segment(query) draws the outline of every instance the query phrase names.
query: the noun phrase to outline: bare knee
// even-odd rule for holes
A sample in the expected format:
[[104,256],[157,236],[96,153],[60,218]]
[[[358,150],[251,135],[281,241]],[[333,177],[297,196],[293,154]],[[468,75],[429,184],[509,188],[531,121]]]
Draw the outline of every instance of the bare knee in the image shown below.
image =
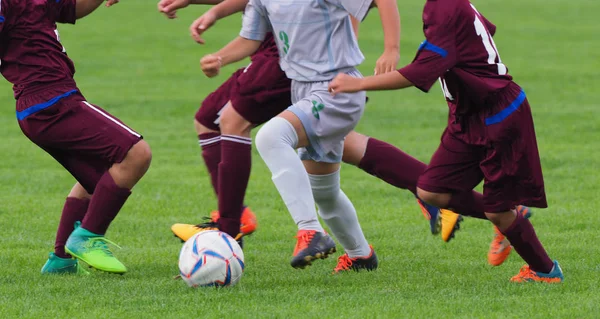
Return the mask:
[[219,133],[218,131],[211,129],[203,125],[196,119],[194,119],[194,126],[197,133],[199,135],[207,133]]
[[230,101],[225,107],[221,115],[220,122],[221,133],[231,135],[246,137],[250,137],[250,133],[254,125],[237,112],[232,106]]
[[503,231],[505,230],[513,223],[517,216],[516,212],[512,211],[505,211],[507,212],[493,213],[485,213],[486,217],[496,226],[501,230]]
[[152,158],[152,153],[149,144],[145,140],[141,140],[133,146],[128,152],[122,164],[126,164],[128,166],[134,166],[139,170],[145,172],[149,168]]
[[443,208],[447,208],[450,202],[451,194],[429,192],[419,188],[417,188],[417,195],[420,199],[429,204],[438,207]]
[[89,199],[93,196],[92,195],[88,193],[85,189],[80,183],[76,183],[71,190],[68,196],[68,197],[82,199]]
[[352,131],[346,137],[344,143],[344,147],[342,161],[346,163],[351,165],[358,166],[365,154],[369,138],[368,136]]

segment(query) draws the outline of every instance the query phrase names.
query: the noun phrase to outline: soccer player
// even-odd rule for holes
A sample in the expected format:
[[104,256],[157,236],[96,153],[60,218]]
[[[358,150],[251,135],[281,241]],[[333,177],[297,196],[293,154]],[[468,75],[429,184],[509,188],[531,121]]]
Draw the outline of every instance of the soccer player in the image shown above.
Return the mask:
[[[279,67],[279,57],[275,43],[269,34],[257,52],[251,57],[252,63],[248,68],[239,70],[215,92],[204,101],[195,121],[202,144],[202,135],[206,133],[206,127],[213,127],[216,136],[211,135],[203,146],[203,155],[214,184],[221,186],[215,177],[222,172],[215,164],[211,165],[211,150],[216,149],[218,155],[219,147],[224,142],[221,134],[228,126],[222,124],[230,121],[238,127],[250,128],[262,123],[276,115],[268,108],[281,112],[290,105],[290,82]],[[388,144],[352,131],[347,137],[344,146],[343,161],[357,166],[397,187],[408,189],[416,194],[416,180],[426,165]],[[244,9],[247,1],[226,1],[214,7],[193,23],[191,33],[199,43],[205,43],[199,36],[219,19]],[[397,63],[398,49],[398,36],[386,41],[387,52],[378,60],[375,72],[392,71]],[[459,216],[449,211],[441,211],[442,236],[445,241],[449,240],[458,226]],[[173,232],[184,241],[206,227],[223,225],[213,223],[201,225],[175,224],[172,228]],[[161,0],[158,5],[159,10],[170,18],[176,18],[176,10],[191,4],[186,0]],[[241,234],[251,233],[256,227],[255,217],[246,207],[241,216]],[[427,217],[433,216],[430,220],[433,233],[439,231],[437,223],[438,209],[421,203]],[[239,158],[239,154],[221,154],[223,160],[227,155],[232,158],[230,162],[234,163]],[[265,115],[262,120],[252,123],[244,118],[255,118],[261,114]],[[213,221],[219,222],[218,212],[213,212]],[[239,220],[237,227],[233,227],[233,235],[239,233]],[[196,4],[215,2],[215,1],[192,1]],[[303,227],[306,222],[298,219],[297,223]],[[226,104],[235,110],[223,109]],[[297,249],[306,241],[300,240]],[[249,128],[245,135],[249,138]],[[248,171],[248,177],[250,168],[243,165]],[[233,183],[240,178],[231,179]],[[261,97],[252,99],[252,95]],[[250,96],[242,91],[250,92]],[[265,51],[269,54],[263,57]],[[237,190],[244,192],[245,188]]]
[[[355,268],[373,269],[377,267],[377,257],[365,238],[358,221],[355,208],[340,188],[340,163],[342,159],[345,138],[355,127],[363,113],[366,97],[365,92],[346,94],[332,98],[327,92],[327,84],[339,72],[346,72],[360,76],[356,68],[364,59],[359,49],[352,27],[350,14],[360,22],[366,15],[373,1],[334,0],[319,2],[291,2],[283,4],[269,0],[250,0],[245,10],[242,30],[237,38],[216,53],[205,56],[201,61],[203,72],[210,77],[217,75],[222,66],[238,61],[256,52],[269,32],[277,35],[276,42],[279,50],[281,67],[291,81],[292,106],[269,121],[258,131],[256,143],[259,153],[271,171],[273,181],[293,218],[297,220],[311,220],[310,224],[304,226],[311,232],[299,231],[300,238],[306,234],[308,246],[296,253],[291,262],[293,267],[303,268],[317,258],[321,258],[335,251],[335,243],[325,232],[317,219],[316,203],[319,214],[345,249],[347,258],[340,258],[338,265],[342,264],[346,269]],[[396,1],[376,0],[375,3],[387,6],[381,15],[384,33],[386,39],[400,30],[391,31],[390,27],[400,27]],[[399,37],[395,37],[395,44],[399,43]],[[345,266],[350,262],[354,267]]]
[[533,281],[554,283],[563,281],[563,274],[558,262],[551,260],[538,239],[532,225],[522,214],[515,211],[516,205],[521,204],[542,208],[547,207],[541,168],[530,107],[523,89],[515,83],[502,62],[492,37],[497,28],[477,11],[468,0],[431,0],[426,2],[423,13],[423,28],[426,39],[421,45],[413,62],[398,71],[362,79],[348,74],[340,74],[328,85],[332,96],[371,90],[400,89],[413,86],[427,92],[438,78],[450,110],[447,128],[442,136],[441,145],[434,154],[428,167],[418,181],[418,196],[426,202],[439,207],[454,207],[457,201],[475,202],[472,190],[483,178],[484,182],[483,203],[487,217],[509,241],[517,252],[528,263],[510,280],[514,282],[524,282]]
[[[16,100],[16,114],[21,130],[34,143],[57,160],[77,181],[66,199],[56,236],[55,249],[41,270],[43,274],[58,273],[88,273],[79,266],[78,259],[99,270],[114,273],[126,273],[126,267],[115,257],[107,246],[109,242],[104,236],[109,226],[129,196],[133,187],[147,171],[151,160],[150,148],[139,134],[99,107],[88,102],[79,91],[73,78],[75,69],[60,41],[56,23],[73,23],[94,11],[104,0],[0,0],[0,71],[5,78],[14,85],[14,96]],[[119,0],[108,0],[106,6],[114,5]]]

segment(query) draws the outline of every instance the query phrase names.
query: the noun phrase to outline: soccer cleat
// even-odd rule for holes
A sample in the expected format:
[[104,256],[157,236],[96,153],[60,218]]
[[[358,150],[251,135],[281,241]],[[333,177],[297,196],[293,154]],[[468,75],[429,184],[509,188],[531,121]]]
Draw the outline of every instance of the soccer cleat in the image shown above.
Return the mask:
[[[251,234],[256,231],[257,225],[257,220],[255,214],[251,211],[249,207],[244,207],[240,220],[241,224],[240,229],[242,236],[246,236]],[[216,223],[220,216],[218,211],[212,211],[211,214],[211,220]]]
[[[510,243],[497,227],[494,226],[494,237],[490,245],[490,248],[488,254],[488,263],[493,266],[500,266],[508,257],[512,251],[512,247]],[[529,208],[525,206],[520,205],[516,207],[516,212],[522,214],[526,218],[530,218],[531,212]]]
[[127,271],[126,267],[114,256],[108,246],[109,243],[119,247],[104,237],[95,234],[79,226],[69,237],[65,246],[65,251],[74,257],[88,264],[89,266],[99,270],[112,273],[123,274]]
[[434,236],[439,233],[441,229],[440,209],[434,206],[428,204],[421,200],[422,199],[417,198],[417,202],[425,218],[430,221],[430,226],[431,232]]
[[453,238],[455,237],[455,232],[460,229],[460,224],[463,220],[462,216],[449,210],[445,209],[440,209],[441,231],[442,240],[445,242],[449,242]]
[[370,247],[371,249],[369,256],[363,257],[350,258],[347,253],[343,255],[338,258],[338,263],[333,272],[335,274],[343,272],[352,270],[357,271],[363,270],[372,271],[378,268],[378,259],[371,245]]
[[176,224],[172,225],[171,229],[174,235],[179,238],[182,242],[186,241],[194,235],[200,232],[208,230],[218,230],[218,225],[210,220],[209,222],[201,224],[196,225],[188,224]]
[[291,261],[291,266],[295,268],[304,268],[308,265],[311,265],[313,260],[318,259],[324,259],[336,251],[335,243],[331,237],[325,233],[312,230],[299,230],[296,237],[297,239],[297,243],[294,250],[293,257]]
[[428,204],[418,198],[417,197],[417,202],[420,207],[422,212],[426,219],[430,221],[430,229],[432,234],[435,235],[441,232],[443,241],[448,242],[455,236],[455,231],[460,229],[460,223],[464,219],[460,215],[448,210],[439,208]]
[[529,265],[524,265],[518,274],[512,277],[510,281],[519,283],[528,282],[536,282],[555,283],[559,283],[564,281],[564,276],[561,268],[557,261],[554,261],[554,265],[550,273],[546,273],[536,272],[530,269]]
[[[172,225],[171,229],[175,236],[185,242],[195,234],[205,230],[214,230],[218,229],[218,220],[220,216],[218,211],[213,211],[210,218],[206,217],[207,222],[195,225],[191,224],[176,224]],[[257,229],[257,222],[255,214],[247,207],[245,207],[241,217],[241,221],[240,234],[235,238],[240,242],[241,237],[252,234]]]
[[50,253],[47,261],[41,270],[41,274],[78,274],[89,275],[89,272],[82,268],[79,264],[78,259],[66,258],[57,257],[54,253]]

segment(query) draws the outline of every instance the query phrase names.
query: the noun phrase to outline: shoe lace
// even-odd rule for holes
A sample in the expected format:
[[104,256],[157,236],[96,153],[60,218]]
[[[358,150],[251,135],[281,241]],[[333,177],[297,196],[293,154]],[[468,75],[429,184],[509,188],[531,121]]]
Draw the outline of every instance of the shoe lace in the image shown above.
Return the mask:
[[217,221],[215,221],[210,217],[203,217],[204,222],[196,225],[195,226],[199,228],[205,229],[209,228],[210,229],[218,229],[218,225]]
[[95,250],[100,250],[106,254],[106,255],[113,256],[113,255],[108,246],[108,244],[110,244],[120,249],[122,248],[115,243],[109,240],[104,237],[93,237],[95,238],[90,238],[88,242],[88,249]]
[[314,231],[304,231],[294,237],[297,238],[297,242],[294,251],[297,252],[306,248],[312,240],[316,232]]
[[532,271],[528,265],[523,265],[525,266],[522,266],[518,275],[516,276],[517,278],[525,280],[530,279],[535,277],[535,273]]
[[352,267],[353,263],[352,259],[346,254],[342,255],[343,256],[338,257],[338,263],[336,267],[334,269],[334,273],[336,273],[342,271],[348,270]]

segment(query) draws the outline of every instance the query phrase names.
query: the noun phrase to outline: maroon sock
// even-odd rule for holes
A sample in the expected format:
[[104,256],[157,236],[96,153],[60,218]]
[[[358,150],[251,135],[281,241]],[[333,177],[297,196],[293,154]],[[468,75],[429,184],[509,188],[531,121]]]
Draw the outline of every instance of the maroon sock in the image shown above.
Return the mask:
[[468,216],[481,219],[488,219],[485,215],[483,201],[483,195],[475,191],[467,192],[456,193],[452,194],[448,207],[454,211],[462,215]]
[[203,133],[198,136],[200,145],[202,149],[202,156],[208,171],[211,177],[211,180],[215,193],[218,194],[218,180],[219,164],[221,160],[221,146],[220,133]]
[[506,237],[517,252],[530,267],[533,271],[545,273],[550,273],[554,265],[553,261],[549,257],[539,240],[532,225],[528,219],[517,213],[516,218],[512,224],[505,230],[501,231]]
[[235,238],[240,233],[240,223],[244,199],[251,171],[251,139],[243,137],[231,135],[221,135],[221,163],[219,164],[218,197],[218,202],[220,215],[219,224],[219,229]]
[[416,195],[416,190],[418,178],[426,170],[426,165],[392,145],[373,138],[369,138],[365,153],[358,166],[361,169],[372,175],[377,177],[398,188],[407,189]]
[[55,243],[55,255],[61,258],[70,258],[71,256],[65,252],[64,247],[68,238],[73,231],[75,222],[82,220],[86,214],[90,201],[89,199],[81,199],[73,197],[67,197],[63,209],[57,232]]
[[118,187],[109,172],[107,171],[101,178],[96,186],[95,190],[90,203],[88,211],[83,220],[82,225],[83,228],[89,231],[97,234],[104,235],[110,224],[122,207],[131,193],[130,189]]

